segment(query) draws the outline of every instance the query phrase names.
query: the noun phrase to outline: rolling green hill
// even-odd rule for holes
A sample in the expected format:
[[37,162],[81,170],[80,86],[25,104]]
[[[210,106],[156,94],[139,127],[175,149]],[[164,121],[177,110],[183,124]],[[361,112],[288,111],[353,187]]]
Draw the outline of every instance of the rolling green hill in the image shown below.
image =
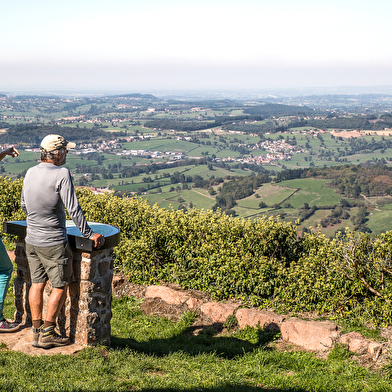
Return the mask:
[[[229,214],[251,219],[261,215],[280,215],[284,220],[300,221],[299,230],[321,225],[321,230],[328,235],[347,226],[360,230],[376,233],[389,229],[390,196],[392,192],[392,181],[389,171],[392,161],[392,119],[389,96],[360,96],[360,109],[347,97],[310,97],[277,101],[273,99],[256,101],[217,99],[164,99],[148,94],[130,93],[117,96],[64,98],[57,96],[26,95],[17,97],[4,96],[0,104],[0,143],[14,143],[22,153],[18,159],[6,158],[0,165],[0,174],[12,178],[23,177],[26,170],[37,163],[39,153],[27,151],[27,147],[37,148],[42,137],[50,132],[59,133],[78,144],[77,152],[69,154],[67,164],[74,177],[75,185],[110,189],[118,193],[136,194],[161,207],[188,209],[192,207],[211,209],[221,208]],[[269,176],[261,183],[252,183],[261,175]]]

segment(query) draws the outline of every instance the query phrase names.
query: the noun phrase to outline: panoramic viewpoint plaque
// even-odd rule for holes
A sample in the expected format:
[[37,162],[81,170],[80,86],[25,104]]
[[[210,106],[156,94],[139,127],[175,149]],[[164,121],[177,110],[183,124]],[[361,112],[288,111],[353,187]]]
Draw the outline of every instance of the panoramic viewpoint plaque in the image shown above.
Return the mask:
[[[88,222],[89,225],[94,232],[101,234],[105,237],[105,244],[99,250],[112,248],[120,243],[120,229],[114,226],[106,224],[94,222]],[[83,250],[90,252],[94,250],[92,240],[84,238],[79,230],[71,220],[67,220],[66,224],[68,239],[72,248]],[[22,237],[26,237],[26,232],[27,224],[25,220],[19,221],[7,221],[3,223],[3,229],[5,233]]]

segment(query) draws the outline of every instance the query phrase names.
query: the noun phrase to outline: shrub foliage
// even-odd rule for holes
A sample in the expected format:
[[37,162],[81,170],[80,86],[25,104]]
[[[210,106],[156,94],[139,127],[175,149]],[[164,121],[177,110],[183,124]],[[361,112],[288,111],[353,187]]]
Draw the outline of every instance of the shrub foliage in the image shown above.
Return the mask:
[[[231,217],[216,211],[192,209],[187,212],[150,206],[147,201],[140,198],[118,197],[112,194],[96,195],[86,189],[77,189],[78,198],[87,219],[116,226],[121,229],[121,242],[114,250],[115,264],[133,282],[139,284],[156,284],[162,282],[178,283],[184,288],[201,290],[209,293],[216,299],[241,299],[245,303],[282,312],[318,312],[334,318],[346,317],[380,326],[392,324],[392,231],[373,237],[368,234],[348,231],[341,233],[331,240],[317,232],[308,233],[298,238],[296,225],[271,218],[261,218],[250,220]],[[3,221],[25,219],[20,207],[21,180],[12,180],[0,177],[0,215]]]

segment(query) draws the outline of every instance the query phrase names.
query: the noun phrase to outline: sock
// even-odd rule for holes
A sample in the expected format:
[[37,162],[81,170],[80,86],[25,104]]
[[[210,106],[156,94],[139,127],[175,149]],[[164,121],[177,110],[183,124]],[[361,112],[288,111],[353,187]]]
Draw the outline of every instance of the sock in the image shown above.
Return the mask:
[[43,326],[44,329],[49,327],[51,326],[55,326],[56,324],[55,322],[51,321],[46,321],[45,319]]
[[42,325],[43,321],[41,320],[32,320],[33,327],[37,329]]

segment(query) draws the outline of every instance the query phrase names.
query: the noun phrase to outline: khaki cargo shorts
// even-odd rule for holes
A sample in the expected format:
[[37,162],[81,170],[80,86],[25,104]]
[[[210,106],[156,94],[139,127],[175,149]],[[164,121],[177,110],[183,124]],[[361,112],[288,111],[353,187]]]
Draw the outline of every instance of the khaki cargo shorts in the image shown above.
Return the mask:
[[26,243],[26,253],[29,265],[32,283],[43,283],[49,280],[53,287],[60,288],[65,286],[69,283],[73,281],[73,254],[68,242],[57,245],[45,247],[38,247]]

